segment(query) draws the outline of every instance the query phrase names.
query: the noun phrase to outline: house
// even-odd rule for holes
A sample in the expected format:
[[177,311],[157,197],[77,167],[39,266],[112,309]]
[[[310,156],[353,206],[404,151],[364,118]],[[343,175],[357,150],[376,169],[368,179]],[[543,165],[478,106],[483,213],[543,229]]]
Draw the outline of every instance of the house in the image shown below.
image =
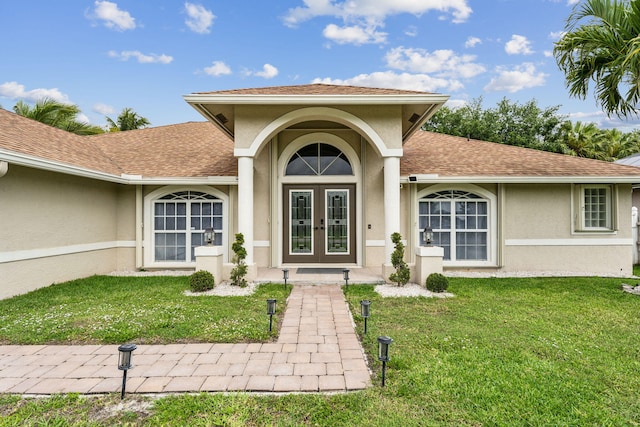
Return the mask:
[[406,260],[413,268],[427,224],[434,230],[434,244],[442,248],[444,271],[462,271],[630,274],[632,266],[632,238],[629,223],[632,184],[640,178],[639,168],[421,131],[420,126],[448,99],[444,95],[410,91],[315,84],[195,93],[184,98],[208,120],[94,136],[76,136],[0,109],[0,299],[56,282],[117,270],[152,269],[194,269],[196,248],[202,246],[204,228],[215,228],[214,244],[227,268],[232,259],[231,246],[236,232],[244,234],[250,278],[259,278],[261,269],[300,266],[369,267],[388,277],[393,232],[400,232],[406,242]]

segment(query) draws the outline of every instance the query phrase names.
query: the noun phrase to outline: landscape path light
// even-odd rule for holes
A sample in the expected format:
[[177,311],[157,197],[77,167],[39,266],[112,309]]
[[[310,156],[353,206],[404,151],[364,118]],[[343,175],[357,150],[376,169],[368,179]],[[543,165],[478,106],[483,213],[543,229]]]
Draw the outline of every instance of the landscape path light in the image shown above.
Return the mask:
[[118,347],[119,354],[118,365],[118,369],[123,371],[123,377],[121,393],[121,399],[123,399],[125,394],[126,384],[127,371],[133,368],[132,363],[132,352],[138,347],[134,344],[123,344]]
[[273,316],[276,312],[276,299],[268,299],[267,302],[267,313],[270,317],[269,330],[270,333],[272,330],[272,320]]
[[385,336],[381,336],[377,338],[378,344],[378,360],[382,362],[382,387],[386,386],[385,385],[385,381],[386,363],[390,360],[389,355],[389,345],[394,341],[389,337]]
[[370,314],[370,301],[368,300],[362,300],[360,301],[361,307],[361,315],[364,319],[364,334],[367,334],[367,319],[369,318]]
[[343,271],[343,278],[345,282],[345,286],[348,287],[349,275],[350,270],[346,268],[344,268]]
[[288,268],[284,268],[283,270],[282,268],[284,283],[285,290],[287,286],[287,281],[289,277],[289,270]]

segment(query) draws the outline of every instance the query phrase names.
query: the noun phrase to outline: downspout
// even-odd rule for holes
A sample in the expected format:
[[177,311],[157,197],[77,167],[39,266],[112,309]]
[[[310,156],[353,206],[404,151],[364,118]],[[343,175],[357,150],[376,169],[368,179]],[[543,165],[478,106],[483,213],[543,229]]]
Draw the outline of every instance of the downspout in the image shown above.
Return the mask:
[[143,208],[142,185],[136,185],[135,208],[135,222],[136,226],[135,233],[135,263],[136,269],[141,269],[143,266],[143,219]]
[[8,162],[4,161],[0,161],[0,178],[1,178],[6,175],[6,174],[8,171]]

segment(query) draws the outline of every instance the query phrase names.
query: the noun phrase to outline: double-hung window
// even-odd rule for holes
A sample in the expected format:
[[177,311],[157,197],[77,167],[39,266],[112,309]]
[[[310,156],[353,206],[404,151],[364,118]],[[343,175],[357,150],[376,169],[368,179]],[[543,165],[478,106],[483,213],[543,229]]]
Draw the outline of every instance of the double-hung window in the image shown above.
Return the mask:
[[614,190],[611,185],[580,185],[577,192],[579,216],[579,220],[577,226],[578,231],[613,231],[615,227],[614,203],[613,205]]
[[490,261],[490,255],[489,249],[490,231],[489,204],[487,200],[476,194],[464,191],[454,190],[447,190],[429,194],[419,200],[419,213],[420,241],[423,242],[422,230],[429,225],[434,231],[434,245],[442,247],[444,251],[444,261]]

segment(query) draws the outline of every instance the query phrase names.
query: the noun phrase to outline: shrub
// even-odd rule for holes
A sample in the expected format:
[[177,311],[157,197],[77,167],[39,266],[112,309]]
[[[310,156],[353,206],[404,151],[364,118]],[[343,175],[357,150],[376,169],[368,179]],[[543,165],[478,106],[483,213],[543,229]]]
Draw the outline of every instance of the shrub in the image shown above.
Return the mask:
[[192,292],[202,292],[210,290],[214,288],[215,284],[215,280],[213,275],[208,271],[204,270],[200,270],[193,273],[190,277],[190,288]]
[[395,244],[395,248],[391,256],[391,261],[392,265],[397,271],[389,276],[389,280],[395,283],[399,286],[403,286],[410,280],[410,270],[404,259],[404,245],[402,242],[402,236],[396,232],[391,235],[392,242]]
[[247,287],[247,282],[245,278],[248,271],[248,267],[244,260],[245,260],[247,253],[243,245],[244,243],[244,237],[242,233],[237,233],[235,236],[235,241],[232,245],[232,249],[235,255],[233,260],[236,265],[231,271],[230,276],[232,284],[241,287]]
[[448,281],[447,277],[439,273],[431,273],[426,280],[426,287],[429,291],[438,293],[443,292],[448,289]]

